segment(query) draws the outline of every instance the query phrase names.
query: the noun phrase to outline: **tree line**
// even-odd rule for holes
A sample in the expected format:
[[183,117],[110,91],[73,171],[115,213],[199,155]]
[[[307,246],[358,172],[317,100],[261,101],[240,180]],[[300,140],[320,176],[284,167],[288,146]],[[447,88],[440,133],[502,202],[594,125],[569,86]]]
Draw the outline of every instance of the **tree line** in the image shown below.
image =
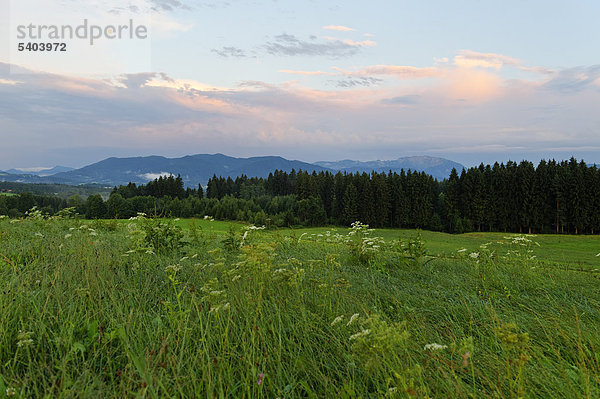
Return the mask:
[[19,215],[35,200],[50,213],[67,206],[75,208],[77,212],[89,218],[128,218],[140,212],[178,217],[210,216],[222,220],[240,220],[262,225],[277,226],[303,225],[308,226],[347,225],[357,220],[378,228],[419,228],[457,233],[473,231],[500,231],[504,232],[597,234],[600,229],[600,170],[572,158],[562,162],[542,160],[537,166],[528,161],[486,165],[451,172],[449,178],[440,182],[423,172],[409,171],[382,173],[343,173],[292,171],[275,171],[266,178],[250,178],[244,175],[234,178],[213,176],[205,187],[185,188],[180,176],[161,177],[145,185],[130,184],[115,187],[106,202],[100,195],[93,195],[84,200],[75,195],[65,202],[43,203],[42,197],[28,196],[25,202],[18,196],[0,197],[0,214]]

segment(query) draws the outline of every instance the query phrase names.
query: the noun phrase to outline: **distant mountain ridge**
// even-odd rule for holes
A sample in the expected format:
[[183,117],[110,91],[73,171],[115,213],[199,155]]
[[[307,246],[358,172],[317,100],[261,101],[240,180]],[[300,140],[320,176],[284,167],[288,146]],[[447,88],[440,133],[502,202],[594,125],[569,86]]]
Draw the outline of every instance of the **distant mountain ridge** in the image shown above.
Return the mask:
[[162,175],[181,175],[186,186],[196,186],[200,183],[205,185],[213,175],[234,178],[243,174],[252,177],[267,177],[269,173],[277,169],[287,171],[303,169],[310,172],[315,171],[326,171],[323,167],[295,160],[289,160],[276,156],[271,156],[244,158],[235,158],[220,154],[200,154],[174,158],[168,158],[160,156],[137,157],[131,158],[109,158],[94,164],[76,170],[55,174],[52,178],[80,183],[89,183],[113,185],[118,185],[130,183],[144,184]]
[[62,166],[56,166],[52,168],[43,168],[34,170],[30,170],[10,169],[4,172],[11,174],[24,175],[28,174],[42,177],[49,176],[59,173],[64,172],[75,170],[75,168]]
[[317,162],[314,164],[330,169],[338,171],[343,171],[351,173],[360,173],[365,172],[369,173],[373,171],[380,173],[387,173],[390,171],[399,173],[403,169],[406,171],[410,170],[415,171],[424,172],[440,180],[446,179],[454,168],[459,172],[465,167],[461,164],[447,159],[427,156],[413,156],[411,157],[404,157],[393,160],[386,160],[368,161],[364,162],[351,160],[333,161],[325,161]]
[[181,175],[185,185],[192,188],[200,184],[205,185],[213,175],[234,178],[241,175],[252,177],[266,177],[276,169],[289,172],[293,169],[311,172],[328,171],[334,173],[338,171],[352,173],[373,172],[386,173],[391,170],[399,173],[401,169],[425,172],[439,179],[448,177],[452,168],[462,171],[463,165],[442,158],[424,157],[410,157],[387,161],[376,161],[364,162],[348,160],[331,162],[320,162],[313,164],[295,160],[290,160],[277,156],[268,156],[244,158],[237,158],[219,154],[199,154],[175,158],[169,158],[158,156],[120,158],[112,157],[81,168],[45,175],[61,167],[43,171],[42,176],[30,173],[10,173],[25,171],[12,169],[6,172],[0,172],[0,180],[25,183],[54,183],[75,185],[92,184],[107,186],[125,185],[129,183],[144,184],[163,175]]

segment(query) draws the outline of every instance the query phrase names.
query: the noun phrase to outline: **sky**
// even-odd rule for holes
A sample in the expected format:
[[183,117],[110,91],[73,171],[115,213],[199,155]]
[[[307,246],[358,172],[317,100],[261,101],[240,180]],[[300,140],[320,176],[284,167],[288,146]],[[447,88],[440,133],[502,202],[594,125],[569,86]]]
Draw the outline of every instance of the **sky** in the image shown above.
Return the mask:
[[[161,0],[0,0],[0,170],[60,165],[79,167],[110,157],[157,155],[172,157],[201,153],[220,153],[241,157],[275,155],[309,162],[340,159],[381,160],[418,155],[445,157],[469,166],[485,163],[528,160],[577,158],[600,164],[600,27],[600,1],[505,1],[353,1],[230,0],[226,1]],[[89,38],[19,37],[19,26],[80,27],[85,21],[102,29],[112,26],[143,26],[148,33],[142,37],[99,38],[92,45]],[[18,51],[19,43],[65,42],[67,52]]]

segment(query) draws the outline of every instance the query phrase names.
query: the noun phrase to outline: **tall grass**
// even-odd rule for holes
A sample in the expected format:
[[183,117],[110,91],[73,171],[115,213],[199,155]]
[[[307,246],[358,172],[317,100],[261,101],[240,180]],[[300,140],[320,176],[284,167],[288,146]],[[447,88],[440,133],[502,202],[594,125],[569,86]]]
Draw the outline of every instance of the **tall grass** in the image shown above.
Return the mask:
[[597,274],[570,270],[535,260],[546,249],[510,237],[477,249],[441,256],[428,256],[427,243],[415,236],[405,241],[375,239],[378,233],[356,225],[353,233],[303,235],[300,230],[292,235],[246,229],[215,233],[208,229],[188,228],[181,230],[173,223],[140,218],[125,224],[108,221],[46,220],[35,214],[22,221],[0,220],[0,394],[25,397],[347,397],[569,397],[600,397],[600,287]]

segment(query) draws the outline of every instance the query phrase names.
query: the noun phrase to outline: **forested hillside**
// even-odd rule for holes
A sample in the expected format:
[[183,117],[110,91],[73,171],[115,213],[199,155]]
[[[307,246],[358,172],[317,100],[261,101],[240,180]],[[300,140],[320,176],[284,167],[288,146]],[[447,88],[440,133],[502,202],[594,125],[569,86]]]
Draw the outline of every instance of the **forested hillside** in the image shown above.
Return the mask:
[[[600,229],[600,170],[572,158],[568,161],[542,161],[536,166],[529,162],[483,165],[458,172],[454,169],[449,178],[440,182],[422,172],[414,172],[357,174],[321,172],[317,173],[276,171],[265,178],[249,178],[243,175],[235,179],[213,176],[205,188],[185,189],[181,177],[161,177],[145,185],[130,184],[115,188],[106,202],[98,195],[89,197],[85,202],[78,198],[71,198],[68,202],[77,212],[90,218],[128,218],[140,212],[180,217],[209,216],[225,220],[238,220],[273,226],[308,225],[348,225],[357,219],[374,227],[419,228],[459,233],[470,231],[504,231],[530,233],[551,233],[596,234]],[[19,215],[33,202],[30,196],[26,204],[17,196],[0,198],[0,214]],[[47,212],[57,211],[62,203],[55,203],[51,208],[45,203]]]

